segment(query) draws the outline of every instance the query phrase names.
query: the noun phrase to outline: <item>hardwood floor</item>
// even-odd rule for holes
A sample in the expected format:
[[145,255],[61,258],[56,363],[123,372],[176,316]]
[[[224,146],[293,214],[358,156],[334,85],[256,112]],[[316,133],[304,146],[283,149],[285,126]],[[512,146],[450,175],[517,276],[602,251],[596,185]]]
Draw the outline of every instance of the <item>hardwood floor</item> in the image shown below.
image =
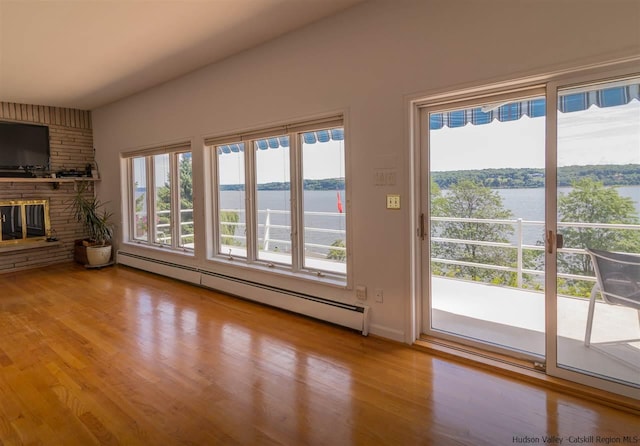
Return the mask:
[[640,445],[640,422],[635,415],[429,355],[421,351],[210,291],[124,267],[90,270],[72,264],[0,276],[0,445],[28,444],[61,445],[121,444],[126,445],[209,445],[226,444],[339,445],[502,445],[527,443],[525,436],[542,444],[544,435],[559,435],[564,445],[594,436],[590,444],[605,444],[605,438],[635,437]]

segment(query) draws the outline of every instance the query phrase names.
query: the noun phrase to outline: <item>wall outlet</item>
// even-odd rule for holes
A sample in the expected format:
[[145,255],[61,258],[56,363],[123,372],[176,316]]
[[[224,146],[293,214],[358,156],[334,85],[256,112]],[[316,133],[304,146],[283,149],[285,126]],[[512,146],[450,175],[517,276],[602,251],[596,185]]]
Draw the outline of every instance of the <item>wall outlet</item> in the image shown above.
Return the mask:
[[360,300],[366,300],[367,297],[366,286],[359,285],[357,286],[356,287],[356,298]]
[[375,302],[382,303],[383,301],[383,290],[381,289],[376,289],[375,292]]
[[394,194],[387,194],[386,199],[386,205],[387,209],[399,210],[400,208],[400,195]]

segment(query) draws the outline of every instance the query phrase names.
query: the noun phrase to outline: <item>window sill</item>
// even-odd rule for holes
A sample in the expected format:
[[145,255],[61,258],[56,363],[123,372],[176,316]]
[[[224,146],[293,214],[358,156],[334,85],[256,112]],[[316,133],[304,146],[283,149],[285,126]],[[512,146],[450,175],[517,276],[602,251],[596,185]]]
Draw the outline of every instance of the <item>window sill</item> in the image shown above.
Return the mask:
[[211,263],[221,264],[238,268],[238,270],[247,271],[254,271],[260,273],[265,273],[298,280],[303,280],[319,284],[331,286],[342,289],[348,289],[348,286],[346,277],[338,277],[330,273],[320,272],[321,276],[312,271],[307,271],[295,272],[290,270],[284,266],[275,265],[271,267],[266,264],[260,263],[256,263],[248,264],[244,259],[240,258],[229,259],[225,257],[213,257],[206,260]]
[[155,245],[140,241],[126,241],[122,244],[126,246],[137,247],[158,252],[174,254],[185,256],[192,258],[196,256],[193,250],[186,249],[182,248],[173,248],[169,246],[165,245]]

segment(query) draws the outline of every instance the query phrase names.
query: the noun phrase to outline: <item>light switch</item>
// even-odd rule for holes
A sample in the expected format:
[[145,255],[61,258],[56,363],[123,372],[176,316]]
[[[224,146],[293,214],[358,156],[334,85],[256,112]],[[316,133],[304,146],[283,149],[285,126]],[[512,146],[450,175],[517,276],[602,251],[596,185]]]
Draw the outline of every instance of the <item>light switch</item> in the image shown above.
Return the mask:
[[400,195],[394,194],[387,194],[386,199],[387,209],[399,210],[401,206],[400,205]]
[[385,173],[385,181],[386,185],[393,186],[396,184],[396,171],[394,170],[390,170]]

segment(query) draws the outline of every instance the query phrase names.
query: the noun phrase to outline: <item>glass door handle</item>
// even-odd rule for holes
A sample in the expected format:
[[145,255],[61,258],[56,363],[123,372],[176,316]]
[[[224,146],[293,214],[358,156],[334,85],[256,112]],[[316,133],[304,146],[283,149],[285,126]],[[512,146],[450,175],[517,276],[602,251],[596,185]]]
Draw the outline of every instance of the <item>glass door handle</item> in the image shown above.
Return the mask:
[[554,239],[554,233],[550,229],[547,233],[547,252],[552,255],[554,248],[554,244],[556,249],[562,249],[564,245],[563,234],[556,234]]

